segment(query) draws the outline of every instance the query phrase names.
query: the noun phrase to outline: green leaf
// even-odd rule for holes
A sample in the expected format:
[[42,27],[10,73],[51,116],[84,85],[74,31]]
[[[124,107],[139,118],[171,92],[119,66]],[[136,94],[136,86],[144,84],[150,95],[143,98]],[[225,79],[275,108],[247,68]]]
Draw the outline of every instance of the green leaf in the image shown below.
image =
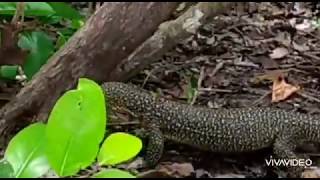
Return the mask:
[[14,177],[19,178],[35,178],[39,177],[48,171],[50,167],[47,160],[45,152],[45,128],[46,128],[45,124],[39,123],[34,124],[30,125],[22,130],[10,141],[5,153],[5,158],[12,166],[14,170]]
[[0,67],[0,75],[1,77],[6,79],[15,80],[16,76],[18,73],[18,66],[14,66],[4,65]]
[[57,16],[59,16],[63,17],[67,19],[81,19],[82,17],[79,12],[70,5],[64,2],[48,2],[48,3],[56,13]]
[[77,30],[81,28],[84,24],[84,22],[85,21],[81,20],[75,19],[77,20],[72,20],[71,27],[72,28]]
[[64,35],[58,32],[59,36],[56,43],[56,49],[59,49],[66,43],[67,39]]
[[70,28],[61,28],[60,30],[59,28],[59,33],[63,34],[65,36],[72,36],[75,32],[75,30]]
[[121,163],[129,160],[133,158],[141,151],[142,145],[142,141],[137,137],[130,134],[125,133],[121,132],[116,132],[118,133],[114,133],[107,137],[102,146],[99,153],[98,157],[98,161],[100,165],[113,165]]
[[43,23],[48,24],[59,24],[63,19],[62,17],[54,15],[48,15],[50,16],[45,16],[37,18]]
[[9,15],[13,15],[15,13],[16,9],[16,3],[14,2],[0,2],[0,14]]
[[[55,12],[49,4],[45,2],[25,2],[24,16],[28,17],[33,16],[44,16],[51,15],[55,14]],[[16,2],[0,2],[0,14],[7,15],[14,15],[16,10]]]
[[94,175],[93,174],[93,178],[135,178],[137,177],[133,175],[126,171],[124,171],[119,169],[109,168],[111,169],[104,170],[99,172]]
[[197,92],[197,79],[192,75],[190,79],[190,81],[188,85],[187,96],[187,102],[190,103],[191,103],[193,99]]
[[103,139],[106,126],[106,111],[104,95],[102,88],[97,84],[89,79],[81,78],[78,85],[77,89],[68,91],[58,100],[49,116],[46,135],[47,139],[47,155],[51,166],[59,176],[68,176],[76,174],[81,169],[88,167],[95,159],[99,150],[99,146]]
[[13,178],[13,175],[14,171],[10,163],[4,159],[0,161],[0,178]]
[[54,46],[53,42],[48,35],[43,32],[38,32],[34,31],[36,32],[26,33],[20,37],[18,44],[20,48],[30,50],[30,53],[27,58],[25,64],[23,65],[23,69],[28,79],[30,80],[48,60],[50,56],[54,53]]

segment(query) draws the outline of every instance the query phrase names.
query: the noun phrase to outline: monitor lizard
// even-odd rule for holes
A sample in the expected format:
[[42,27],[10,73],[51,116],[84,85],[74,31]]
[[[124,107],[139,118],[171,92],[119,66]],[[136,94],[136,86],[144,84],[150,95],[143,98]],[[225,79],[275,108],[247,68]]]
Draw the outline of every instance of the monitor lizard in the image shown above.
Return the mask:
[[[183,103],[168,100],[162,97],[155,97],[148,91],[133,85],[117,82],[107,82],[102,85],[108,106],[112,107],[125,108],[138,115],[145,126],[148,130],[148,136],[149,140],[147,145],[145,158],[149,165],[155,165],[160,159],[163,153],[164,143],[166,139],[192,146],[207,151],[228,153],[239,152],[248,152],[265,148],[271,147],[275,156],[282,159],[301,159],[294,151],[297,146],[305,142],[319,142],[320,138],[320,120],[318,116],[312,116],[307,114],[282,110],[275,108],[262,108],[257,107],[226,109],[212,109],[207,107],[197,106],[193,106]],[[297,166],[290,168],[289,176],[298,178],[305,167]]]

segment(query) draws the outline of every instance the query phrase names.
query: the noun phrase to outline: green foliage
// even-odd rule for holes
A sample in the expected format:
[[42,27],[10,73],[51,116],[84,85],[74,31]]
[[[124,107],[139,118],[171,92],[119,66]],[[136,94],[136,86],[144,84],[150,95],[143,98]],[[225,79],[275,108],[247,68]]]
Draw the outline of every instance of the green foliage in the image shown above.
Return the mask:
[[111,169],[103,170],[92,176],[95,178],[137,178],[128,172],[118,169],[110,168]]
[[10,163],[13,168],[14,172],[13,177],[20,178],[34,178],[39,177],[48,171],[50,167],[48,163],[47,158],[45,154],[45,130],[46,126],[41,123],[36,123],[27,127],[18,133],[10,142],[6,150],[5,155],[5,159]]
[[192,75],[190,79],[190,81],[188,85],[187,94],[187,102],[190,103],[191,103],[197,92],[197,79]]
[[4,159],[0,161],[0,178],[11,178],[15,177],[13,175],[14,171],[10,163]]
[[59,37],[58,38],[56,43],[56,47],[54,48],[58,49],[62,47],[66,42],[67,41],[67,37],[62,34],[63,33],[58,32]]
[[14,80],[16,76],[18,73],[18,66],[14,66],[4,65],[5,66],[1,66],[0,69],[0,77],[11,80]]
[[[110,134],[102,144],[106,128],[107,121],[106,104],[107,100],[101,87],[93,81],[85,78],[80,78],[77,89],[68,91],[59,98],[50,114],[47,125],[40,123],[32,124],[20,131],[10,142],[6,150],[4,161],[9,163],[0,163],[0,176],[9,177],[39,177],[43,175],[51,169],[61,177],[76,175],[80,170],[88,167],[98,158],[98,165],[114,165],[134,158],[140,151],[142,147],[142,143],[140,139],[132,135],[120,132]],[[134,178],[135,176],[125,171],[111,168],[97,173],[92,177],[113,177]]]
[[[101,147],[105,134],[107,122],[106,101],[104,93],[99,85],[88,79],[80,78],[77,89],[68,91],[59,98],[51,112],[47,124],[38,123],[32,124],[22,130],[15,136],[11,140],[6,150],[4,159],[0,163],[0,177],[8,177],[23,178],[28,177],[33,178],[40,177],[50,170],[52,170],[62,177],[75,175],[81,170],[93,164],[95,160],[99,159],[98,164],[102,165],[109,165],[118,164],[133,158],[138,154],[142,147],[142,143],[137,137],[124,133],[118,133],[110,134]],[[29,81],[58,49],[59,50],[78,29],[82,27],[84,23],[84,19],[79,12],[66,3],[62,2],[25,2],[24,15],[24,20],[27,21],[35,19],[47,26],[42,26],[41,31],[24,31],[19,34],[18,46],[22,49],[28,49],[29,53],[22,67]],[[8,21],[12,18],[16,11],[17,2],[0,2],[0,17]],[[0,78],[14,80],[18,74],[18,65],[0,66]],[[97,177],[135,177],[127,172],[115,169],[108,169],[95,175]]]
[[45,64],[54,51],[54,45],[52,40],[46,33],[39,31],[41,32],[33,31],[35,32],[28,33],[24,33],[19,40],[18,45],[23,49],[28,49],[30,52],[23,67],[23,69],[26,75],[29,80],[33,77],[34,74],[38,72],[41,67]]
[[76,10],[68,4],[63,2],[48,2],[48,3],[55,12],[56,14],[54,15],[59,16],[68,19],[79,19],[83,18],[77,10]]
[[[55,12],[51,6],[48,3],[44,2],[25,2],[25,8],[24,15],[28,17],[31,16],[46,16],[55,14]],[[5,15],[14,15],[16,10],[16,2],[0,2],[0,14]]]
[[[76,31],[84,25],[84,17],[79,12],[66,2],[25,2],[24,11],[24,16],[28,18],[35,18],[48,25],[54,25],[56,30],[57,37],[50,35],[45,30],[41,31],[22,32],[22,34],[19,38],[19,47],[23,49],[27,49],[31,50],[23,65],[23,70],[28,80],[32,78],[48,60],[53,54],[55,51],[59,50]],[[17,2],[0,2],[0,16],[8,21],[8,17],[13,17],[16,11]],[[0,67],[0,78],[4,79],[15,80],[18,74],[14,67],[16,66],[9,67],[5,66],[4,68]]]
[[[39,16],[49,16],[53,15],[62,17],[68,19],[81,19],[82,17],[78,11],[73,8],[68,4],[64,2],[25,2],[24,15],[28,17]],[[5,15],[14,15],[16,10],[16,2],[0,2],[0,14]]]
[[98,161],[100,165],[114,165],[130,160],[131,158],[136,156],[140,151],[142,147],[142,143],[140,139],[132,135],[126,133],[120,132],[116,133],[114,133],[109,136],[108,137],[104,142],[100,150],[98,157]]
[[99,145],[103,139],[106,122],[106,113],[104,97],[101,87],[90,80],[84,79],[80,79],[80,81],[77,90],[72,90],[67,92],[58,100],[49,117],[47,131],[47,155],[51,165],[59,176],[69,176],[88,166],[94,161],[99,149]]
[[[141,141],[137,138],[128,134],[120,133],[111,134],[105,141],[99,150],[105,134],[107,122],[106,106],[104,94],[100,86],[94,82],[88,79],[82,78],[79,82],[77,89],[68,91],[58,100],[50,114],[47,125],[39,123],[32,124],[20,131],[10,142],[6,150],[4,159],[0,164],[0,177],[13,177],[22,178],[29,177],[31,178],[40,177],[50,169],[56,172],[58,176],[72,176],[93,163],[99,154],[100,165],[109,164],[107,165],[117,164],[130,159],[137,155],[140,150],[142,145]],[[65,2],[25,2],[24,11],[25,20],[37,19],[42,23],[48,25],[40,31],[25,31],[19,34],[18,46],[22,49],[28,49],[29,53],[22,67],[23,70],[29,81],[32,78],[56,51],[60,49],[77,30],[83,26],[84,20],[80,13]],[[12,18],[16,11],[17,2],[0,2],[0,16],[8,21],[8,17]],[[14,80],[18,74],[18,65],[0,66],[0,78]],[[96,175],[98,176],[113,177],[135,177],[124,171],[111,169]],[[47,27],[53,27],[54,31],[45,31]]]

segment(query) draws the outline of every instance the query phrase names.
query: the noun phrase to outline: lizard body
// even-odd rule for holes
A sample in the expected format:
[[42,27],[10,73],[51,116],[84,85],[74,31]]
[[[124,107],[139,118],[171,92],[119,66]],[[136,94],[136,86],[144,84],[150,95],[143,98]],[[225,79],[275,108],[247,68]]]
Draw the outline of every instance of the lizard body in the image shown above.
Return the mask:
[[[319,119],[311,115],[270,108],[247,108],[225,109],[211,109],[206,107],[192,106],[185,104],[167,100],[161,97],[157,98],[153,96],[147,91],[132,85],[116,82],[107,82],[102,85],[106,96],[108,105],[115,107],[124,107],[128,109],[132,112],[139,115],[147,125],[151,131],[149,136],[150,140],[147,150],[147,154],[146,158],[150,164],[155,164],[160,158],[162,154],[164,140],[167,139],[209,151],[230,153],[235,152],[247,152],[257,150],[268,147],[273,147],[274,153],[278,158],[295,159],[299,158],[294,152],[295,148],[305,142],[320,142],[320,128]],[[298,172],[298,170],[300,174],[301,168],[293,168]]]

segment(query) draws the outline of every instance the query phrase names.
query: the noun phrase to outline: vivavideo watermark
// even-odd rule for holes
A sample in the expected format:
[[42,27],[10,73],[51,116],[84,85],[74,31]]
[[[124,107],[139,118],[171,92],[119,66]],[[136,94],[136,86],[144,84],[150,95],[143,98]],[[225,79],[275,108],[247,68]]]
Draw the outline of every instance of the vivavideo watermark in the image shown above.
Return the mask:
[[312,160],[310,159],[282,159],[274,158],[271,156],[270,155],[270,159],[266,159],[265,161],[268,167],[269,166],[287,166],[285,167],[292,166],[296,166],[307,167],[311,167],[312,165]]

